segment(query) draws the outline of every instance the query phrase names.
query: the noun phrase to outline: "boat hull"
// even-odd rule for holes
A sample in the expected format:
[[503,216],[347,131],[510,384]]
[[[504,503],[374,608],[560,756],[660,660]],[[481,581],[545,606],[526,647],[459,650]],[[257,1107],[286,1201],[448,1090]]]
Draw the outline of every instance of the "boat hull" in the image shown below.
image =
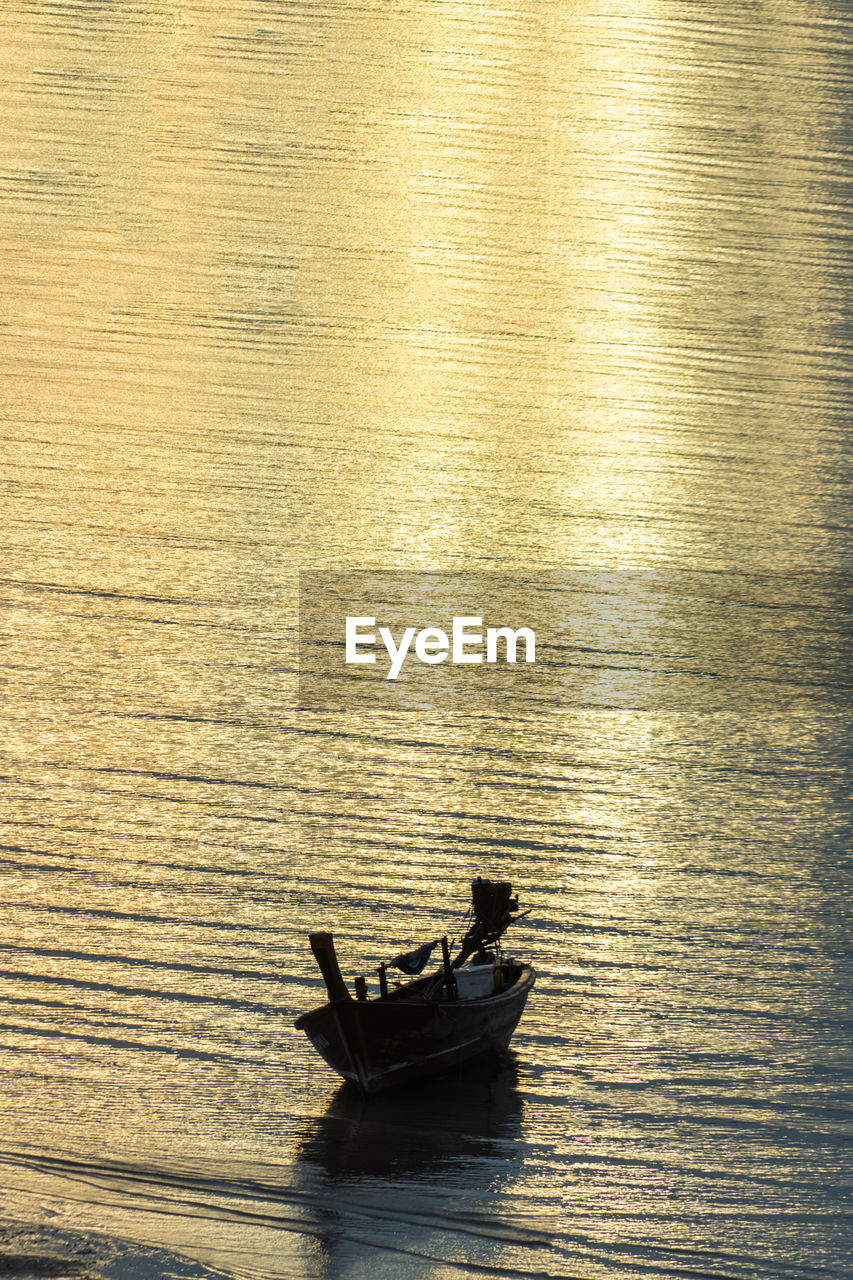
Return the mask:
[[369,1095],[415,1081],[462,1064],[494,1048],[506,1048],[519,1020],[536,976],[531,966],[523,965],[513,985],[495,995],[478,999],[436,1000],[423,997],[423,981],[404,988],[385,999],[366,1001],[338,999],[301,1016],[296,1023],[330,1067]]

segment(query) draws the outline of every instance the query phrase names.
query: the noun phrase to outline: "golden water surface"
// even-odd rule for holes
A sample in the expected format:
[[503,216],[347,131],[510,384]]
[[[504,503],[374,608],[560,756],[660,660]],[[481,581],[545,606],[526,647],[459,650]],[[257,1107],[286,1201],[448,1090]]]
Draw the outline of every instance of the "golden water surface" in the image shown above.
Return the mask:
[[[829,1279],[849,1267],[850,905],[850,215],[853,20],[838,2],[504,0],[223,0],[11,1],[0,49],[0,260],[3,284],[0,864],[3,897],[0,1164],[9,1214],[170,1247],[235,1276],[509,1277]],[[617,668],[625,697],[432,716],[296,708],[296,574],[304,568],[500,573],[537,585],[549,574],[587,573],[599,629],[572,659],[606,692]],[[499,1070],[365,1109],[346,1097],[291,1021],[321,995],[304,934],[333,928],[348,976],[459,923],[476,873],[510,878],[531,910],[512,943],[540,972],[511,1057]],[[658,590],[627,642],[619,573]],[[660,680],[672,666],[683,676],[676,705]]]

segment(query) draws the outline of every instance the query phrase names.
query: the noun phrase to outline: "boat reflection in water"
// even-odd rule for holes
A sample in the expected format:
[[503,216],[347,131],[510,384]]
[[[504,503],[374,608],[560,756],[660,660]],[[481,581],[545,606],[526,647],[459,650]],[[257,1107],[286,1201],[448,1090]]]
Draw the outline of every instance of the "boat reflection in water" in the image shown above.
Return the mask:
[[519,1089],[519,1074],[515,1057],[511,1050],[494,1050],[464,1067],[432,1080],[367,1099],[345,1082],[335,1091],[324,1114],[307,1124],[296,1146],[296,1160],[314,1166],[336,1182],[372,1178],[397,1180],[465,1170],[465,1178],[469,1183],[476,1165],[488,1164],[487,1181],[491,1184],[495,1175],[494,1160],[510,1167],[522,1127],[523,1104]]
[[[293,1154],[304,1211],[303,1231],[315,1241],[315,1275],[326,1280],[369,1273],[377,1280],[407,1280],[424,1274],[424,1264],[453,1276],[460,1260],[495,1263],[509,1252],[520,1251],[522,1264],[529,1255],[532,1229],[513,1196],[528,1150],[522,1138],[523,1106],[515,1058],[510,1051],[496,1050],[463,1067],[421,1084],[366,1098],[349,1083],[338,1087],[323,1114],[305,1125]],[[533,1232],[538,1249],[549,1247],[542,1229]]]

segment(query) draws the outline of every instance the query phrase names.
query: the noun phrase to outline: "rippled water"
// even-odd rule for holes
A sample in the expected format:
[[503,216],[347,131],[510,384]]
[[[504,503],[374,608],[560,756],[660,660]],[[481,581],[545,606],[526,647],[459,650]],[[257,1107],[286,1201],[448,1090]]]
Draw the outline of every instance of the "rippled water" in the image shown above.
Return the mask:
[[[174,1248],[236,1276],[357,1277],[810,1280],[851,1275],[851,1112],[850,215],[853,20],[837,2],[578,4],[408,0],[386,5],[133,0],[121,5],[17,2],[4,43],[2,542],[3,651],[0,1173],[7,1213]],[[297,571],[367,568],[510,574],[533,589],[550,574],[583,573],[597,592],[596,627],[576,649],[577,698],[431,715],[296,710]],[[531,910],[512,943],[540,973],[510,1056],[418,1093],[360,1103],[341,1089],[291,1022],[321,994],[305,933],[331,927],[348,977],[461,920],[476,873],[510,877]],[[614,583],[626,572],[658,585],[658,608],[634,617]]]

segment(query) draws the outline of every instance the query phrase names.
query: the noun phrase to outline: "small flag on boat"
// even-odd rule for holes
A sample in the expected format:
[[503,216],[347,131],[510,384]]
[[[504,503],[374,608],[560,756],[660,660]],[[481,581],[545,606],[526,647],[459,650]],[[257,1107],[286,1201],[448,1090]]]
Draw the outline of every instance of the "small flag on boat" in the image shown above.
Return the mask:
[[392,966],[409,975],[419,974],[428,961],[433,950],[438,944],[438,939],[424,944],[418,948],[408,953],[398,955],[391,963]]

